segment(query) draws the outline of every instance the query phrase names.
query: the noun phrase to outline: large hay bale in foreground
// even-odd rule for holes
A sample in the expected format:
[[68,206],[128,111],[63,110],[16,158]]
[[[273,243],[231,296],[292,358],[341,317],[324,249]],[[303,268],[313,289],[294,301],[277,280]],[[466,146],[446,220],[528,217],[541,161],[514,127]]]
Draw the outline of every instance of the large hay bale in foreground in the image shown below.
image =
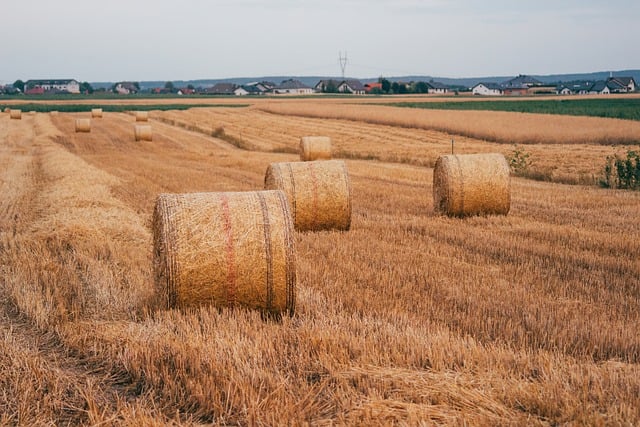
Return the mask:
[[22,116],[22,111],[19,109],[11,109],[10,112],[10,119],[15,119],[20,120]]
[[135,114],[135,118],[137,122],[147,122],[148,120],[148,112],[146,111],[136,111]]
[[331,229],[344,230],[349,230],[351,222],[351,195],[349,175],[344,161],[338,160],[324,161],[284,163],[272,163],[267,169],[265,177],[265,189],[278,189],[284,191],[290,204],[296,230],[303,231],[314,231]]
[[182,308],[210,304],[220,307],[241,306],[258,309],[266,313],[276,314],[287,313],[293,316],[295,305],[296,275],[293,227],[286,197],[282,191],[257,191],[253,192],[174,194],[158,195],[153,216],[154,254],[154,272],[157,292],[161,306]]
[[485,215],[492,214],[506,215],[510,209],[510,169],[507,161],[501,153],[486,154],[446,155],[438,158],[434,170],[433,187],[434,209],[438,212],[453,216]]
[[91,109],[91,117],[94,118],[102,118],[103,116],[103,112],[102,108],[95,108]]
[[329,137],[321,136],[306,136],[301,138],[300,143],[300,157],[302,161],[327,160],[332,158],[331,149],[331,141]]
[[84,119],[76,119],[75,122],[75,131],[76,133],[80,132],[89,133],[91,130],[91,121],[90,119],[86,119],[82,118]]
[[134,128],[134,132],[135,140],[138,141],[152,141],[152,129],[150,125],[135,125]]

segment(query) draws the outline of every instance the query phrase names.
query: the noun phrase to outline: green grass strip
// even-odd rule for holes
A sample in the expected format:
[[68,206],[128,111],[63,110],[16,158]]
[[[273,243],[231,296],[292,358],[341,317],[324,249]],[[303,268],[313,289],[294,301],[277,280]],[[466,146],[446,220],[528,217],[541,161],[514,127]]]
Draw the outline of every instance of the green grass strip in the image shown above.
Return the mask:
[[45,112],[56,111],[69,113],[78,112],[89,112],[95,108],[102,108],[104,112],[146,111],[158,110],[162,111],[173,110],[185,110],[193,108],[241,108],[249,106],[249,104],[52,104],[28,103],[26,104],[14,104],[10,105],[6,104],[0,104],[0,111],[4,111],[5,107],[28,111]]

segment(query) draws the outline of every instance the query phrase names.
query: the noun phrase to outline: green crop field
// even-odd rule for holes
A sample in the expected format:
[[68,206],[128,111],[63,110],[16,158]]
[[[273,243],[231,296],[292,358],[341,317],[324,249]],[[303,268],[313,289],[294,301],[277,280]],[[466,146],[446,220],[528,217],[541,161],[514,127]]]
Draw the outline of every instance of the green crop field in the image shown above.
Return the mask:
[[95,108],[101,108],[106,112],[144,111],[159,110],[163,111],[170,110],[184,110],[192,108],[213,108],[217,107],[236,108],[246,107],[250,104],[164,104],[160,103],[156,104],[52,104],[29,103],[25,104],[4,105],[0,103],[0,112],[6,107],[11,108],[18,108],[24,111],[46,112],[55,111],[70,113],[77,112],[89,112]]
[[614,99],[609,98],[605,99],[581,99],[571,100],[561,99],[539,100],[500,100],[464,102],[408,102],[389,104],[395,106],[413,108],[449,110],[476,110],[499,111],[566,115],[583,116],[590,116],[634,120],[640,120],[640,98],[634,98]]

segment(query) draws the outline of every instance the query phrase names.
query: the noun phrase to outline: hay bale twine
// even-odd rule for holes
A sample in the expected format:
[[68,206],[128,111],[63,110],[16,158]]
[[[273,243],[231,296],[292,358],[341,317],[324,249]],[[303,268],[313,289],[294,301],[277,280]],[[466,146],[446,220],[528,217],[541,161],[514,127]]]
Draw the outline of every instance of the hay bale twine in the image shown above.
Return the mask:
[[135,125],[134,128],[135,141],[152,141],[152,129],[150,125]]
[[300,157],[302,161],[327,160],[332,158],[331,149],[331,140],[329,137],[321,136],[306,136],[301,138],[300,143]]
[[91,130],[91,121],[92,120],[83,118],[84,119],[76,119],[75,122],[75,131],[76,133],[80,132],[89,133]]
[[137,122],[147,122],[148,120],[148,112],[146,111],[136,111],[135,114],[135,118]]
[[242,306],[260,310],[265,313],[294,315],[296,291],[296,274],[293,226],[286,197],[282,191],[255,191],[248,192],[174,194],[161,194],[157,198],[153,215],[153,235],[154,239],[153,258],[156,289],[160,305],[169,308],[183,308],[209,304],[219,307]]
[[303,231],[315,231],[332,229],[343,230],[349,230],[351,222],[351,193],[349,177],[345,162],[341,160],[283,163],[272,163],[267,169],[265,177],[265,189],[278,189],[284,191],[290,204],[296,230]]
[[22,111],[19,109],[11,109],[10,112],[10,119],[15,119],[20,120],[22,116]]
[[496,153],[486,154],[448,155],[439,157],[434,168],[433,188],[434,208],[436,212],[443,213],[452,216],[487,215],[491,214],[506,215],[510,209],[510,170],[508,162],[502,154]]
[[103,112],[102,108],[95,108],[91,109],[91,117],[94,118],[102,118],[103,116]]

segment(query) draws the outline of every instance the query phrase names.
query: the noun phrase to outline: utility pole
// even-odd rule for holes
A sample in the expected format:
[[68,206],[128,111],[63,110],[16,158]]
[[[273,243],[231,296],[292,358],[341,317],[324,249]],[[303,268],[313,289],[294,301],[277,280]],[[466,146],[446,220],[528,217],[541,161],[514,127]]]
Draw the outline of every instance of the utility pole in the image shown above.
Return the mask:
[[339,56],[338,60],[341,68],[341,73],[343,81],[345,77],[345,72],[348,59],[347,58],[347,53],[345,50],[344,55],[344,57],[342,52],[339,52]]

